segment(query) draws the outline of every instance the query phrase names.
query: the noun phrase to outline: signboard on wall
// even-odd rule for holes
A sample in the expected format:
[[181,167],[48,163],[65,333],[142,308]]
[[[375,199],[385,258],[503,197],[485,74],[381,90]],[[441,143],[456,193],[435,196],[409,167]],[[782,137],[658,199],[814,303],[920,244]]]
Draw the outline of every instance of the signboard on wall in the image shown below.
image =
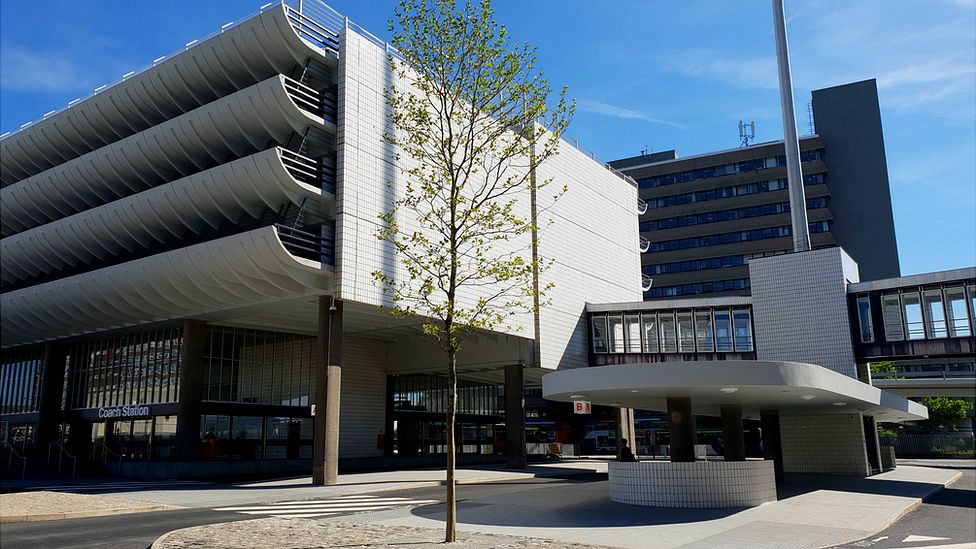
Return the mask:
[[591,414],[591,401],[574,401],[574,414]]
[[134,404],[134,405],[103,407],[98,408],[97,414],[99,419],[110,418],[146,417],[151,416],[151,410],[149,406],[145,405]]

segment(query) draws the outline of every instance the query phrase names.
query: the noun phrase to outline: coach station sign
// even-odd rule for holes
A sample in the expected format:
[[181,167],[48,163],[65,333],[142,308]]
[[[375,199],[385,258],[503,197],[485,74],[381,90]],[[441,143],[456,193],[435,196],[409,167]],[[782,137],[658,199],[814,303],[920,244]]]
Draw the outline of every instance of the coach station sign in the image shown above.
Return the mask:
[[136,404],[130,405],[106,407],[100,407],[97,412],[99,419],[110,418],[147,417],[151,415],[151,410],[149,406]]

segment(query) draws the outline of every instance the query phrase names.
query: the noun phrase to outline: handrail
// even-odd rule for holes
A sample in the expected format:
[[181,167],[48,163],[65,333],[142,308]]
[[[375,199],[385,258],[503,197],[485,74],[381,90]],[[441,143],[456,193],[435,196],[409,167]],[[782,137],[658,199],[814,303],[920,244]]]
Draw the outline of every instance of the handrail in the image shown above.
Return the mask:
[[12,461],[15,456],[22,461],[22,470],[21,479],[24,479],[26,475],[26,466],[27,458],[15,450],[13,446],[6,442],[4,442],[4,447],[10,451],[10,455],[8,458],[8,465],[7,470],[9,474],[12,465]]
[[642,291],[646,292],[650,290],[653,284],[653,280],[650,276],[642,274],[641,283],[642,281]]
[[105,465],[107,464],[107,458],[104,453],[110,454],[114,457],[118,458],[119,467],[121,468],[123,458],[122,454],[114,452],[104,441],[94,441],[92,448],[92,461],[95,461],[96,454],[96,450],[99,445],[103,448],[102,459],[102,464]]
[[48,456],[47,460],[49,465],[51,462],[51,451],[56,445],[59,449],[58,460],[58,471],[62,471],[64,456],[71,458],[72,462],[72,478],[75,478],[77,466],[77,457],[69,453],[60,442],[53,441],[49,444],[48,451]]
[[[334,243],[330,244],[327,239],[317,234],[281,224],[275,225],[280,240],[288,251],[298,256],[325,262],[331,264],[329,260],[334,261]],[[314,257],[308,258],[309,253]]]

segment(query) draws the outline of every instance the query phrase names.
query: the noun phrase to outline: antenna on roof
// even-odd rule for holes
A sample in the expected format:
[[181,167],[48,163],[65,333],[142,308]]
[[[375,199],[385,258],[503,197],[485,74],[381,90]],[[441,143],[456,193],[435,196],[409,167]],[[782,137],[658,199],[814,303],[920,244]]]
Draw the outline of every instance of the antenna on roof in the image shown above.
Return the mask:
[[815,128],[814,114],[812,104],[812,102],[807,102],[807,109],[808,127],[809,135],[813,135],[816,133]]
[[641,156],[645,156],[647,154],[648,150],[648,148],[646,144],[641,150]]
[[755,122],[744,123],[741,119],[738,124],[739,131],[740,147],[747,147],[750,143],[750,141],[755,141]]

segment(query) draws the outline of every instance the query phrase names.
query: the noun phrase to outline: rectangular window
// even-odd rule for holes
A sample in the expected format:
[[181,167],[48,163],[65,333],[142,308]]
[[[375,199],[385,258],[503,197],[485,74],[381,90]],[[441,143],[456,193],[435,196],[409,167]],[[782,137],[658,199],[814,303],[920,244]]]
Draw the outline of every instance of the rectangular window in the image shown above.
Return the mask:
[[714,351],[714,345],[711,314],[709,311],[695,311],[695,329],[697,344],[697,351],[703,353],[710,353]]
[[881,297],[885,336],[886,341],[903,341],[905,337],[899,294],[886,294]]
[[626,353],[640,353],[642,349],[641,335],[640,316],[637,314],[629,314],[625,316],[626,332],[627,339],[626,342]]
[[674,313],[662,313],[658,315],[661,332],[661,352],[666,353],[673,353],[677,352],[677,339],[675,329],[675,320]]
[[735,347],[735,351],[751,351],[753,347],[752,339],[750,311],[746,310],[736,310],[733,312]]
[[861,342],[869,343],[874,341],[873,327],[869,297],[866,295],[857,297],[857,308],[860,330]]
[[624,336],[622,319],[620,315],[608,315],[609,352],[616,353],[620,353],[624,352]]
[[917,292],[907,292],[902,294],[902,301],[907,335],[909,340],[925,339],[925,333],[922,312],[922,308],[919,293]]
[[948,315],[948,325],[950,337],[963,337],[968,336],[972,333],[968,315],[964,288],[960,286],[947,288],[945,290],[946,311]]
[[681,312],[677,313],[678,347],[679,352],[686,353],[691,353],[695,352],[695,340],[694,327],[692,313],[690,312]]
[[605,316],[593,316],[591,319],[592,331],[593,353],[608,353],[607,338],[607,324]]
[[658,328],[656,318],[656,313],[643,313],[642,315],[644,336],[644,353],[659,353],[658,338]]
[[731,352],[733,349],[733,342],[730,311],[726,310],[716,310],[714,313],[716,348],[716,352]]
[[927,290],[923,293],[925,307],[926,335],[929,338],[944,338],[948,335],[945,316],[945,311],[942,299],[942,293],[940,289],[933,289]]

